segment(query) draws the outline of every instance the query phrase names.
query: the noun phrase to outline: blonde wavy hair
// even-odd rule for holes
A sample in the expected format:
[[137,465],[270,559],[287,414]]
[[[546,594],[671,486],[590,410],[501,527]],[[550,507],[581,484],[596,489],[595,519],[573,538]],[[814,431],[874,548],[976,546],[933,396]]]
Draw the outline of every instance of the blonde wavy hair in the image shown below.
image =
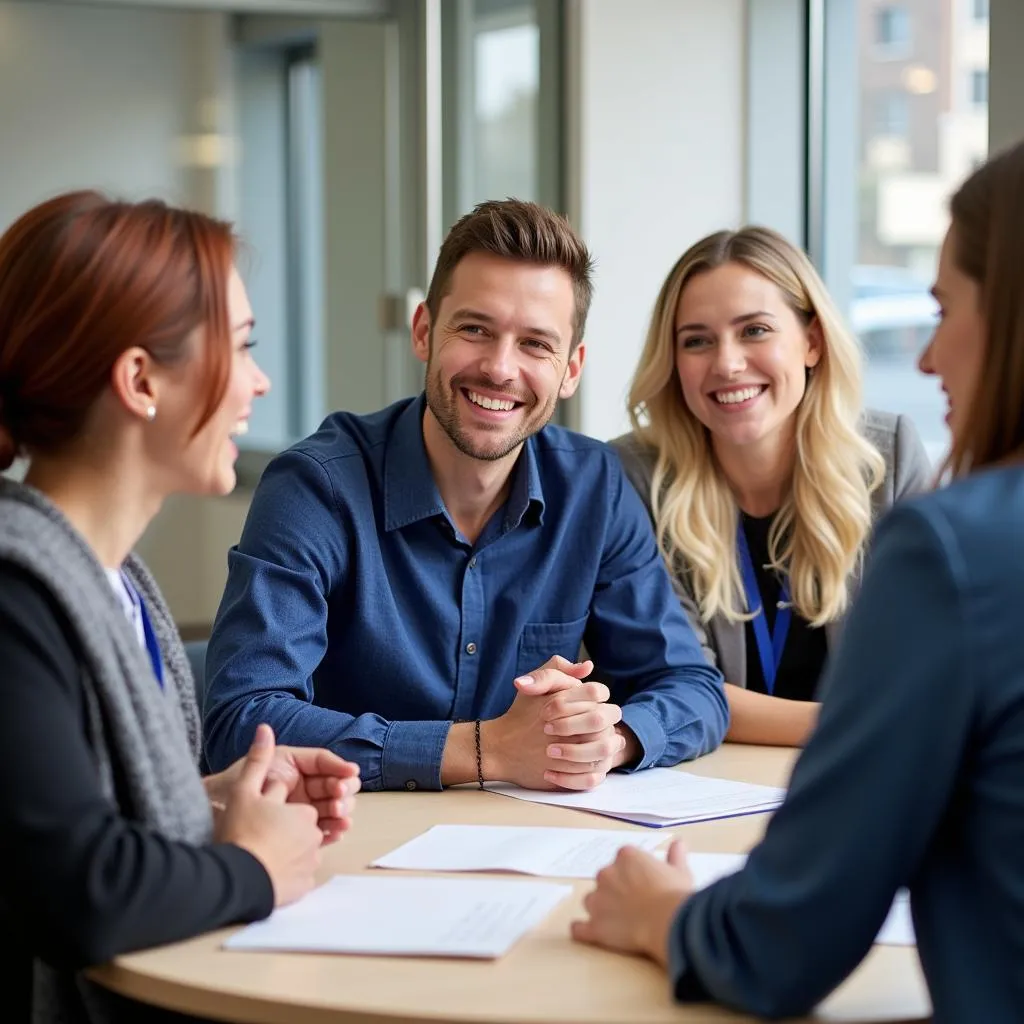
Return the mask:
[[768,534],[772,567],[788,577],[792,607],[814,627],[840,618],[849,603],[848,580],[857,567],[872,523],[871,494],[884,480],[884,459],[859,431],[862,409],[862,365],[860,345],[844,325],[817,272],[805,254],[771,229],[748,225],[737,232],[716,232],[692,246],[673,266],[658,295],[642,356],[629,392],[629,413],[637,439],[657,450],[651,498],[659,546],[671,569],[688,575],[704,622],[721,612],[732,621],[748,620],[737,556],[738,506],[714,456],[708,430],[686,406],[676,367],[675,319],[682,290],[695,276],[729,263],[743,265],[775,284],[804,325],[818,321],[823,349],[796,413],[796,458],[791,488]]

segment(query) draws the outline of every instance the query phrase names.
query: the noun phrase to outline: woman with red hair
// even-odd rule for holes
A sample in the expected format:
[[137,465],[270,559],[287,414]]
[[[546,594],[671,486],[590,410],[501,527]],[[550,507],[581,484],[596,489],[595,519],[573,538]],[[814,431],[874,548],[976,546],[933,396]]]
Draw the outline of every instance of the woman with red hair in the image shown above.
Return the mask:
[[321,845],[347,829],[358,769],[326,751],[276,747],[270,727],[262,726],[247,757],[223,773],[202,779],[197,768],[200,729],[193,682],[184,650],[160,591],[132,549],[166,497],[175,493],[226,494],[235,486],[233,435],[244,432],[254,399],[270,386],[251,356],[253,317],[235,265],[235,238],[228,224],[153,201],[131,205],[82,191],[58,197],[27,212],[0,239],[0,470],[22,454],[30,460],[24,484],[0,479],[0,792],[0,911],[9,930],[25,939],[17,976],[5,989],[8,998],[32,999],[32,1020],[141,1021],[156,1014],[107,993],[84,978],[80,969],[128,951],[178,940],[227,924],[259,919],[312,888]]

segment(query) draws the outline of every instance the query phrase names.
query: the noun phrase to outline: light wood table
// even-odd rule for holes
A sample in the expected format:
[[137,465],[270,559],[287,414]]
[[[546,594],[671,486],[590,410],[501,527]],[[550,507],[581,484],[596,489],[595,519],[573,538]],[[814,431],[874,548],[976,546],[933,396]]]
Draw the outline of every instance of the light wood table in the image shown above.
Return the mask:
[[[577,882],[573,894],[505,956],[494,962],[224,951],[225,930],[174,945],[122,957],[91,974],[96,981],[134,999],[213,1019],[258,1024],[318,1024],[322,1022],[412,1024],[468,1022],[475,1024],[649,1024],[741,1021],[747,1017],[710,1005],[679,1006],[672,1001],[664,973],[650,962],[575,944],[568,937],[569,922],[581,915],[581,899],[592,883]],[[354,830],[326,853],[323,875],[365,872],[368,863],[437,823],[631,828],[612,819],[461,788],[438,793],[372,793],[359,796]],[[875,946],[863,964],[819,1009],[815,1020],[859,1022],[925,1021],[931,1013],[915,949]],[[697,773],[775,785],[786,783],[793,755],[786,750],[730,745],[683,768]],[[666,829],[684,835],[690,850],[743,853],[759,840],[769,816],[757,815]]]

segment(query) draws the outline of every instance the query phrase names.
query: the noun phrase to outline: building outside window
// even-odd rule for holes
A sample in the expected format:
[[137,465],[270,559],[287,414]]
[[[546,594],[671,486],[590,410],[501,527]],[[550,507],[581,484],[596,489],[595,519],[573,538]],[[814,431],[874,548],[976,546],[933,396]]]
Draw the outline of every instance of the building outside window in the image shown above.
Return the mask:
[[987,69],[973,69],[970,74],[970,99],[972,104],[978,107],[987,107],[988,101],[988,84],[989,74]]
[[[935,382],[916,371],[918,357],[935,329],[937,306],[928,292],[934,280],[939,249],[948,225],[948,199],[961,181],[988,155],[988,5],[972,0],[907,0],[901,5],[879,5],[876,0],[825,0],[823,192],[820,253],[812,252],[863,345],[867,358],[865,397],[870,406],[911,415],[933,457],[939,459],[948,446],[944,398]],[[894,58],[892,46],[904,45],[903,56]],[[860,40],[855,50],[848,45],[851,36]],[[913,52],[908,47],[913,25]]]
[[909,10],[903,4],[887,4],[876,8],[875,14],[875,48],[878,53],[887,56],[896,56],[908,53],[911,45],[911,22]]
[[903,138],[909,133],[909,108],[908,97],[905,92],[893,91],[880,95],[878,99],[876,129],[878,136],[892,136]]

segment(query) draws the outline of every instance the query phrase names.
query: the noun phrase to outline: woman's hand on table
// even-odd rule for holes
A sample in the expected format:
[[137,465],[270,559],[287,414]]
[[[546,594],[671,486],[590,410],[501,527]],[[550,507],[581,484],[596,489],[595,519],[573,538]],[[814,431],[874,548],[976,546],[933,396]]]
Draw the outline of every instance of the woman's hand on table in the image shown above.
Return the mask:
[[666,968],[668,961],[668,942],[671,925],[681,905],[693,893],[693,879],[686,862],[685,848],[679,840],[669,845],[667,861],[663,861],[635,847],[624,847],[613,863],[598,873],[596,886],[583,901],[588,916],[588,920],[572,922],[572,935],[575,940],[620,952],[646,955]]
[[[358,766],[325,749],[274,745],[264,784],[264,794],[274,787],[283,790],[287,803],[308,805],[314,808],[325,845],[335,841],[350,828],[355,799],[361,785]],[[203,779],[208,795],[217,813],[222,813],[233,788],[237,783],[247,758],[241,758],[225,771]]]

